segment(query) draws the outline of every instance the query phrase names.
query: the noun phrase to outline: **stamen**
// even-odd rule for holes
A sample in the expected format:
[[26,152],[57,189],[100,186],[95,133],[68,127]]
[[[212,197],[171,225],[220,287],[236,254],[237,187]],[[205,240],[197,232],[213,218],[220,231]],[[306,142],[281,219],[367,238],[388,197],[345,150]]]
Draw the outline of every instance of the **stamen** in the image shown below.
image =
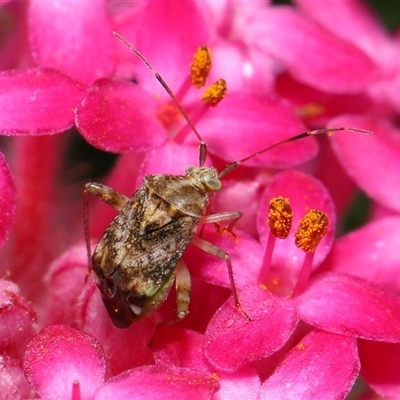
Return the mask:
[[306,252],[314,252],[319,243],[322,238],[326,233],[328,228],[328,218],[327,214],[321,211],[311,209],[301,221],[295,235],[295,242],[297,247]]
[[270,203],[268,219],[268,224],[271,231],[275,236],[281,239],[286,239],[289,233],[291,226],[293,215],[292,210],[290,206],[289,199],[280,196],[270,200]]
[[311,273],[314,255],[315,250],[323,237],[327,233],[329,219],[326,213],[316,210],[310,210],[301,221],[295,235],[295,242],[297,246],[306,253],[299,275],[297,283],[293,291],[293,297],[294,297],[302,293],[306,287],[308,281]]
[[179,102],[183,102],[184,99],[186,95],[189,91],[192,86],[190,76],[187,76],[179,89],[175,92],[175,96],[178,100]]
[[212,60],[210,49],[206,46],[200,46],[197,50],[194,56],[194,59],[191,65],[191,72],[190,74],[192,83],[195,87],[200,88],[204,86],[210,70],[211,68],[211,58]]
[[274,246],[276,238],[285,239],[289,234],[293,217],[293,213],[288,198],[284,198],[280,196],[270,200],[269,212],[267,221],[270,231],[259,276],[259,282],[263,284],[267,282],[267,278],[271,265]]
[[224,79],[220,79],[217,81],[208,88],[204,93],[202,97],[202,101],[212,106],[216,106],[225,96],[227,91],[227,87],[226,82]]
[[81,398],[80,383],[78,382],[80,381],[74,380],[72,384],[72,390],[71,399],[74,400],[80,400]]
[[[205,103],[193,114],[192,121],[195,124],[203,117],[210,107],[216,106],[225,96],[227,91],[227,86],[225,80],[220,79],[209,87],[204,93],[201,100]],[[175,139],[178,143],[182,143],[188,134],[191,132],[192,128],[190,125],[186,125],[176,134]]]

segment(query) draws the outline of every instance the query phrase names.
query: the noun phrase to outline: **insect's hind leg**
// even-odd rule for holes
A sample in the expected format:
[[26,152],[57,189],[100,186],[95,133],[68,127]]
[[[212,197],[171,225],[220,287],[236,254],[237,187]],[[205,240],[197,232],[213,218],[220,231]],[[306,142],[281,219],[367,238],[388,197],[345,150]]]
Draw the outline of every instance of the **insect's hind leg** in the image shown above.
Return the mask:
[[226,262],[227,266],[230,283],[235,304],[238,310],[250,321],[252,320],[249,315],[245,311],[241,305],[238,295],[237,290],[234,279],[232,264],[231,259],[228,253],[216,246],[211,243],[197,237],[193,237],[191,244],[208,253],[220,258]]
[[103,184],[92,182],[88,182],[90,183],[85,184],[83,192],[84,206],[84,228],[86,245],[88,260],[88,264],[89,274],[92,270],[91,253],[89,226],[89,204],[88,195],[90,194],[95,196],[99,198],[114,208],[118,211],[122,209],[129,199],[128,197]]
[[191,279],[189,271],[186,265],[182,259],[180,259],[177,264],[175,272],[176,292],[176,296],[177,318],[180,320],[186,317],[189,311],[190,298],[191,284]]
[[[174,272],[176,289],[176,318],[164,323],[167,325],[170,325],[180,321],[186,317],[189,313],[190,296],[191,288],[191,280],[190,273],[184,261],[180,259],[177,264]],[[164,299],[167,296],[163,296]]]

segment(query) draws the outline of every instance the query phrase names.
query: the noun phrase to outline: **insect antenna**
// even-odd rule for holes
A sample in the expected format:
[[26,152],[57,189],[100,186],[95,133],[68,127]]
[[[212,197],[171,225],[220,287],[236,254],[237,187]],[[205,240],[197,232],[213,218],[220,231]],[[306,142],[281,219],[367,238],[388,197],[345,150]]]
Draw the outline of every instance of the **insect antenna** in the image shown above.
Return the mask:
[[139,59],[152,71],[156,78],[160,83],[169,95],[174,103],[177,107],[182,115],[185,119],[190,127],[193,131],[198,139],[200,143],[199,147],[200,151],[199,156],[199,165],[202,166],[204,165],[207,155],[207,145],[197,130],[194,124],[175,95],[161,76],[143,55],[126,40],[121,36],[117,32],[113,31],[114,36],[115,36],[127,46]]
[[219,173],[219,177],[221,178],[228,174],[237,168],[242,164],[249,160],[273,149],[294,141],[314,135],[323,134],[331,134],[337,131],[351,131],[369,135],[372,133],[366,130],[356,128],[346,127],[335,127],[333,128],[319,129],[305,132],[301,133],[278,142],[274,144],[264,148],[241,159],[233,162],[229,164]]

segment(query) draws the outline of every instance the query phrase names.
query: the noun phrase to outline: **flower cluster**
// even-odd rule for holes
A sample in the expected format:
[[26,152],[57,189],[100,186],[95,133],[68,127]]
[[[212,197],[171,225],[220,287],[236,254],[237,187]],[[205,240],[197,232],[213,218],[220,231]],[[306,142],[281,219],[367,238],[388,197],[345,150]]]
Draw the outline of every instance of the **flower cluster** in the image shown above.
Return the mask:
[[[212,399],[284,399],[346,398],[358,380],[364,381],[365,396],[375,393],[393,400],[400,396],[400,306],[399,277],[400,207],[393,192],[400,184],[400,132],[395,124],[400,110],[399,35],[389,35],[363,1],[314,2],[295,0],[291,6],[275,6],[267,2],[161,1],[95,1],[83,2],[31,0],[27,2],[8,0],[0,6],[0,88],[0,237],[2,278],[0,282],[0,390],[3,399],[160,399],[166,397]],[[79,157],[81,137],[95,148],[118,155],[101,181],[129,198],[147,174],[183,174],[187,167],[199,164],[199,138],[208,144],[206,164],[221,170],[235,159],[241,165],[222,179],[224,187],[211,200],[208,215],[239,209],[245,214],[234,223],[204,224],[195,235],[225,251],[220,259],[190,244],[183,256],[192,277],[190,313],[176,325],[175,289],[151,315],[121,330],[114,326],[107,314],[92,272],[88,272],[88,247],[93,249],[117,211],[98,200],[82,205],[83,178],[91,174],[90,164]],[[365,225],[343,236],[335,237],[346,208],[359,188],[369,196],[372,210]],[[111,32],[115,31],[151,61],[191,120],[184,116],[150,68]],[[266,152],[255,153],[301,133],[319,129],[325,134],[290,141]],[[336,127],[371,131],[373,135],[347,131],[326,134]],[[203,72],[216,85],[203,94]],[[190,77],[193,54],[200,47],[197,63]],[[90,229],[86,241],[83,227],[85,217]],[[227,272],[232,263],[233,278]]]

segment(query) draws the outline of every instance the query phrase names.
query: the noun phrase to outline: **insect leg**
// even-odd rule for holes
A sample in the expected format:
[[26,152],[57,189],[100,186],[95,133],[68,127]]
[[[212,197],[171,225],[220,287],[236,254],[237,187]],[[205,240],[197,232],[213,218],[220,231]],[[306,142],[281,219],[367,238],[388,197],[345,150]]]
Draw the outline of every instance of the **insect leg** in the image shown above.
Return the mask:
[[84,195],[86,198],[88,193],[89,193],[99,198],[106,203],[114,208],[118,211],[120,211],[130,198],[105,185],[98,183],[92,182],[88,182],[90,183],[85,184],[84,191]]
[[235,304],[238,310],[250,321],[252,321],[250,317],[244,310],[239,300],[237,290],[234,279],[231,259],[228,253],[216,246],[204,240],[197,237],[193,237],[191,244],[208,253],[220,258],[226,262],[227,266],[230,283]]
[[177,264],[175,272],[176,290],[177,319],[182,319],[187,316],[189,307],[190,299],[191,283],[191,279],[189,271],[186,265],[182,259],[180,259]]
[[84,197],[84,227],[86,246],[88,258],[89,273],[92,271],[91,250],[90,244],[89,221],[89,206],[88,195],[89,193],[99,198],[117,210],[120,211],[129,199],[128,197],[118,192],[113,189],[102,184],[93,182],[90,182],[85,185],[83,193]]
[[229,211],[203,216],[200,220],[200,224],[205,224],[216,223],[224,221],[231,220],[229,224],[225,229],[226,231],[231,232],[238,221],[243,215],[242,211],[236,210],[234,211]]

